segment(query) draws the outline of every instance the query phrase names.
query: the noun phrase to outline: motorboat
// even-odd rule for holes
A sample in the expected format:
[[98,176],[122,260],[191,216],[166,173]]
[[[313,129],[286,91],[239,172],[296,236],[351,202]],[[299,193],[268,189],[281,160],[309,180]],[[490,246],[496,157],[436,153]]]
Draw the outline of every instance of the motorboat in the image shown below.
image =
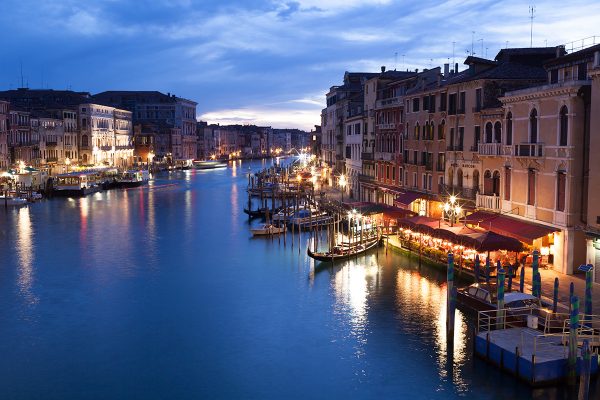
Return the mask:
[[204,170],[227,168],[228,164],[224,162],[220,161],[212,160],[194,160],[193,163],[193,169]]
[[14,196],[7,195],[0,195],[0,207],[5,206],[19,206],[26,205],[28,201],[26,199]]
[[116,178],[115,184],[114,182],[115,187],[123,188],[138,187],[142,185],[147,184],[149,180],[149,172],[146,170],[131,170],[123,172],[119,177]]
[[259,227],[260,228],[255,228],[251,229],[252,234],[255,236],[260,236],[280,234],[285,232],[287,227],[283,226],[278,226],[271,224],[264,224]]
[[289,220],[289,223],[295,226],[300,229],[309,229],[318,226],[327,224],[331,222],[333,218],[328,214],[324,211],[319,211],[312,209],[301,209],[294,214]]
[[84,196],[102,190],[102,179],[97,171],[87,171],[85,172],[73,172],[66,174],[61,174],[57,176],[55,181],[53,184],[53,190],[52,192],[54,196]]

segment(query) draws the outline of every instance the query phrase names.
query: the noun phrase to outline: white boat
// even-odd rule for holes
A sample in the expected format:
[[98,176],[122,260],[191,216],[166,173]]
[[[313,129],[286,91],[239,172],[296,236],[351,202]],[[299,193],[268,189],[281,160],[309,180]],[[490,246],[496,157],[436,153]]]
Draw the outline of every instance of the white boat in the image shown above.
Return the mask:
[[[294,206],[290,206],[285,209],[282,209],[273,215],[272,218],[273,221],[282,221],[291,219],[296,211],[296,209]],[[306,205],[300,205],[297,210],[303,210],[308,209]],[[312,212],[315,213],[318,211],[316,209],[312,208]]]
[[289,221],[289,223],[295,225],[300,229],[309,229],[319,225],[323,225],[328,223],[332,221],[332,217],[323,211],[319,211],[303,209],[294,214]]
[[193,163],[193,167],[196,169],[205,170],[210,169],[214,169],[227,168],[228,164],[224,162],[213,160],[194,160]]
[[129,187],[137,187],[148,183],[149,179],[149,172],[146,170],[131,170],[122,173],[117,179],[115,183],[116,187],[120,187],[124,188]]
[[0,207],[5,206],[18,206],[25,205],[27,204],[27,200],[22,198],[17,197],[0,195]]
[[66,174],[61,174],[56,177],[53,188],[53,196],[64,196],[68,197],[79,196],[85,196],[91,193],[94,193],[102,189],[100,173],[96,171],[85,171],[81,172],[74,172]]
[[286,231],[286,227],[284,226],[279,227],[271,224],[265,224],[258,228],[251,229],[251,231],[254,236],[269,235],[273,235],[283,233]]

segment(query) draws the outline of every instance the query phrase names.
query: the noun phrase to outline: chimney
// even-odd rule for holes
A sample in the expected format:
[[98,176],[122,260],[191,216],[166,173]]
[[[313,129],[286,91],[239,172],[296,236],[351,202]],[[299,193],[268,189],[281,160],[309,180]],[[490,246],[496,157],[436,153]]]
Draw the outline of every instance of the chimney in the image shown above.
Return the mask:
[[596,51],[594,54],[594,59],[593,68],[600,68],[600,51]]
[[415,70],[415,73],[418,73],[419,71],[419,70],[417,67]]
[[556,58],[558,58],[564,56],[566,53],[565,47],[564,45],[560,45],[556,47]]
[[385,73],[386,69],[386,67],[385,66],[381,66],[381,73]]
[[449,75],[449,63],[445,63],[444,66],[444,76],[446,79]]
[[456,75],[458,72],[458,63],[455,63],[455,68],[454,69]]

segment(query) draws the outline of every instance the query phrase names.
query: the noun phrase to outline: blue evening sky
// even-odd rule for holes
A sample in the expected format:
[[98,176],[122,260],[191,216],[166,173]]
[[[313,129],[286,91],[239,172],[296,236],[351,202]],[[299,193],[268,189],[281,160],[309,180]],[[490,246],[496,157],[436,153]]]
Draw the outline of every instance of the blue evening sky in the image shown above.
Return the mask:
[[[2,0],[0,23],[3,29],[2,52],[0,59],[0,87],[6,89],[20,87],[20,64],[29,87],[82,90],[94,93],[105,90],[160,90],[198,101],[198,115],[209,122],[245,123],[309,129],[319,122],[325,94],[329,87],[340,83],[345,70],[375,72],[384,64],[389,68],[430,68],[451,61],[454,41],[456,62],[462,63],[473,42],[476,55],[493,58],[499,49],[505,47],[530,46],[528,1],[473,1],[311,0],[288,1],[284,0],[212,1],[176,0]],[[557,45],[600,34],[600,1],[565,1],[537,1],[533,36],[534,46]]]

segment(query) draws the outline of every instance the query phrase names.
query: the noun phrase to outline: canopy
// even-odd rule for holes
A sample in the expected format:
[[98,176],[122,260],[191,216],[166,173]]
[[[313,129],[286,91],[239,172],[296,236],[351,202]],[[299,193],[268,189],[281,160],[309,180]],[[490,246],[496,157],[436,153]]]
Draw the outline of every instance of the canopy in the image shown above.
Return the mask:
[[525,243],[532,245],[534,240],[559,230],[558,228],[551,227],[510,217],[502,214],[482,211],[477,211],[465,217],[464,222],[468,224],[477,225],[482,228],[495,233],[513,238]]
[[489,231],[481,232],[461,235],[461,237],[466,238],[466,242],[468,246],[473,248],[480,252],[484,252],[501,250],[514,251],[519,252],[523,250],[523,245],[519,240]]
[[399,195],[399,196],[394,199],[394,204],[400,206],[407,206],[414,201],[423,196],[421,193],[409,191]]

